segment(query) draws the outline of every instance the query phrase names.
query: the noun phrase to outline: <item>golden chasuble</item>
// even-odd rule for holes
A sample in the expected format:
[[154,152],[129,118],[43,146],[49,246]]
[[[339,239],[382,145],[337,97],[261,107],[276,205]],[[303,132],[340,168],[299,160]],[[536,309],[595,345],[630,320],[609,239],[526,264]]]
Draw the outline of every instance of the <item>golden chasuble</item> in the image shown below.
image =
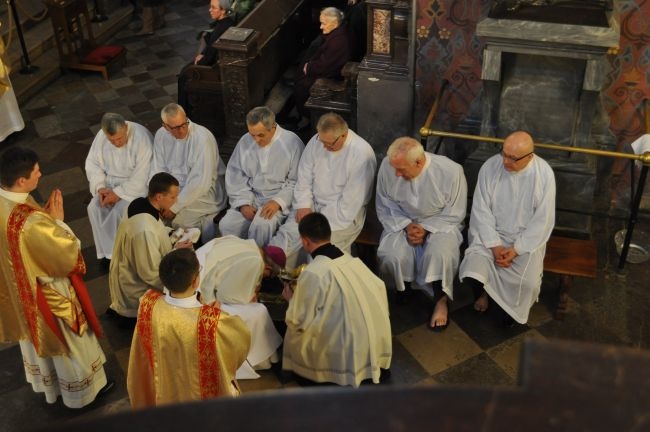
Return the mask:
[[[0,200],[0,223],[3,228],[1,236],[7,246],[0,254],[0,284],[0,341],[11,341],[30,339],[39,355],[45,357],[66,354],[68,349],[56,319],[60,319],[76,333],[81,335],[87,327],[87,317],[96,333],[100,334],[99,327],[90,299],[79,275],[85,273],[85,265],[81,256],[77,239],[37,206],[30,196],[25,204],[19,204],[3,197]],[[55,289],[53,285],[62,281],[67,285],[63,292]],[[41,284],[38,278],[53,282]],[[72,286],[69,277],[75,281]]]
[[185,308],[169,305],[158,291],[150,290],[141,298],[136,329],[131,347],[127,383],[131,403],[134,408],[232,395],[232,387],[235,383],[235,372],[247,356],[250,343],[250,334],[244,323],[237,317],[231,316],[214,306]]
[[[2,37],[0,37],[0,98],[9,89],[10,85],[8,80],[9,74],[9,69],[3,61],[3,57],[5,53],[5,48],[4,41]],[[0,28],[3,26],[0,22]]]

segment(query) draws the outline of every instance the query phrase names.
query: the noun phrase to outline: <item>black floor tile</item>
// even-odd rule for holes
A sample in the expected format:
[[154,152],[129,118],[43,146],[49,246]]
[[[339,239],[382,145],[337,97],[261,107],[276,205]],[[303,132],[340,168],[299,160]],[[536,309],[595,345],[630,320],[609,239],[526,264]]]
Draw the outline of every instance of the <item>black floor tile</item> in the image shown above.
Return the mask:
[[481,353],[476,356],[470,358],[448,369],[433,376],[438,383],[452,385],[461,385],[471,383],[471,385],[494,386],[515,385],[514,380],[508,375],[485,353]]
[[525,325],[515,324],[510,327],[504,327],[503,322],[504,314],[492,301],[487,312],[480,314],[475,311],[472,303],[452,313],[451,316],[453,320],[475,342],[484,350],[488,349],[501,343],[510,338],[527,331],[529,327]]

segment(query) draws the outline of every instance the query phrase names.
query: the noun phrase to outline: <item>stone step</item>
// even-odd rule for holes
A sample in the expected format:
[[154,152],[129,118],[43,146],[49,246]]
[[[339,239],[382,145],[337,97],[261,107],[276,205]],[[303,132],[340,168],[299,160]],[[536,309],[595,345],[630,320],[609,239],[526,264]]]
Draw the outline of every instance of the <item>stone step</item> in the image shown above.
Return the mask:
[[[31,74],[20,74],[22,63],[22,51],[19,41],[14,31],[11,43],[4,59],[11,68],[11,79],[19,104],[23,104],[31,97],[60,76],[59,60],[50,19],[46,18],[24,32],[25,42],[31,65],[37,66],[39,70]],[[128,25],[132,17],[133,8],[131,4],[121,5],[121,1],[112,1],[106,13],[108,20],[92,24],[93,33],[97,42],[101,43],[105,42]],[[89,8],[92,17],[93,1],[89,1]]]

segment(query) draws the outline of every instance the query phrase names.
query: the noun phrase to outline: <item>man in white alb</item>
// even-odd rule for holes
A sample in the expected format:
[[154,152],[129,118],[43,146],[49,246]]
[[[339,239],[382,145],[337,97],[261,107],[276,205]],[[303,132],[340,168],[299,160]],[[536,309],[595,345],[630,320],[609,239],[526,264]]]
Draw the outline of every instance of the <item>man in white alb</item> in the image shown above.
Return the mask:
[[471,287],[478,296],[473,308],[480,312],[487,310],[490,299],[497,303],[512,319],[522,324],[527,322],[530,309],[537,300],[540,289],[546,244],[553,229],[555,218],[555,181],[553,172],[548,163],[534,153],[534,141],[527,132],[519,131],[511,134],[505,139],[501,153],[489,158],[480,169],[473,200],[469,232],[469,245],[459,271],[463,285]]
[[244,239],[251,238],[261,247],[266,245],[289,213],[298,173],[298,164],[304,147],[303,143],[297,135],[280,127],[275,121],[275,114],[267,107],[261,106],[252,109],[247,115],[246,121],[249,132],[241,137],[228,163],[225,179],[226,187],[231,207],[219,223],[219,228],[222,235],[234,235]]
[[461,232],[466,212],[467,186],[462,167],[448,158],[426,152],[418,141],[409,137],[400,137],[391,144],[379,170],[377,182],[376,201],[377,217],[384,227],[377,254],[381,274],[387,284],[402,292],[413,282],[433,295],[435,304],[429,327],[436,331],[445,329],[448,324],[448,314],[447,299],[453,298],[453,280],[459,263],[460,247],[462,240]]
[[85,163],[85,168],[93,198],[87,208],[98,259],[111,259],[114,241],[118,226],[124,215],[126,209],[133,199],[143,196],[146,192],[152,154],[152,135],[146,128],[136,123],[125,121],[122,115],[114,113],[105,113],[101,121],[101,129],[94,139]]
[[302,249],[297,225],[303,217],[312,212],[322,213],[328,220],[332,231],[331,242],[348,254],[351,246],[363,227],[366,214],[366,206],[371,196],[376,167],[376,156],[371,146],[362,138],[352,131],[342,117],[334,113],[327,113],[320,117],[317,126],[317,133],[308,143],[302,155],[298,170],[298,178],[294,191],[293,208],[291,213],[272,239],[269,244],[283,248],[287,257],[287,267],[291,269],[308,257],[298,255]]
[[215,237],[216,231],[213,219],[226,205],[226,197],[223,178],[225,171],[225,167],[220,157],[216,140],[211,132],[203,126],[191,122],[180,105],[171,102],[161,110],[162,127],[156,132],[154,139],[153,159],[151,166],[150,177],[159,172],[166,172],[173,175],[180,182],[180,192],[177,202],[171,208],[164,211],[163,218],[172,221],[173,226],[187,228],[193,227],[201,229],[201,238],[204,243]]

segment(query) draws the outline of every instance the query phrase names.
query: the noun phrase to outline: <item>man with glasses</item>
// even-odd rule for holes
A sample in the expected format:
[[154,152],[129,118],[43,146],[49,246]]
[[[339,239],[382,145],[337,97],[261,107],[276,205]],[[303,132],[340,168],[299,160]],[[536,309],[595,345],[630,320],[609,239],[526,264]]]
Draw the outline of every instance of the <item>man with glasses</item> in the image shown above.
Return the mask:
[[267,107],[261,106],[252,109],[247,115],[246,120],[248,131],[238,142],[228,164],[225,177],[226,189],[230,202],[230,208],[219,224],[221,235],[234,235],[244,239],[253,239],[259,247],[265,246],[288,215],[290,210],[297,178],[299,160],[305,145],[297,135],[280,127],[275,121],[275,114]]
[[336,113],[327,113],[320,117],[317,126],[317,132],[308,143],[302,155],[298,170],[298,179],[294,190],[293,211],[269,243],[283,249],[287,257],[287,268],[291,269],[307,259],[306,253],[300,253],[302,249],[298,227],[300,220],[309,213],[318,212],[326,216],[332,229],[332,243],[348,254],[351,246],[363,227],[366,214],[366,206],[370,199],[376,166],[376,157],[373,149],[365,140],[349,129],[344,119]]
[[156,133],[154,139],[153,159],[151,166],[151,176],[159,172],[167,172],[177,178],[180,184],[180,192],[176,204],[163,212],[162,217],[171,222],[174,227],[193,227],[201,229],[201,239],[204,243],[215,237],[215,227],[213,219],[226,205],[224,182],[225,167],[219,155],[216,139],[208,129],[200,125],[190,122],[181,106],[171,102],[163,108],[161,114],[162,126]]
[[444,330],[448,324],[448,312],[447,299],[453,297],[453,281],[460,259],[459,247],[462,242],[461,232],[466,213],[467,197],[467,185],[462,167],[448,158],[426,152],[418,141],[409,137],[400,137],[391,144],[379,170],[376,195],[376,205],[377,215],[384,228],[377,254],[381,274],[387,285],[396,288],[399,300],[403,299],[412,283],[429,293],[433,298],[435,304],[429,326],[434,331]]
[[113,246],[117,230],[124,213],[130,202],[146,193],[152,153],[152,135],[146,128],[136,123],[125,121],[122,115],[114,113],[105,113],[101,121],[101,129],[94,139],[85,163],[86,173],[93,198],[87,208],[98,259],[111,259]]
[[535,154],[533,139],[527,132],[518,131],[509,135],[504,142],[502,152],[488,159],[480,169],[473,200],[469,232],[469,245],[459,271],[460,278],[464,285],[473,289],[477,298],[473,307],[479,312],[486,311],[491,299],[508,315],[503,323],[512,325],[513,321],[523,324],[527,322],[530,309],[537,298],[540,290],[545,247],[553,229],[555,217],[555,181],[553,172],[548,163]]

